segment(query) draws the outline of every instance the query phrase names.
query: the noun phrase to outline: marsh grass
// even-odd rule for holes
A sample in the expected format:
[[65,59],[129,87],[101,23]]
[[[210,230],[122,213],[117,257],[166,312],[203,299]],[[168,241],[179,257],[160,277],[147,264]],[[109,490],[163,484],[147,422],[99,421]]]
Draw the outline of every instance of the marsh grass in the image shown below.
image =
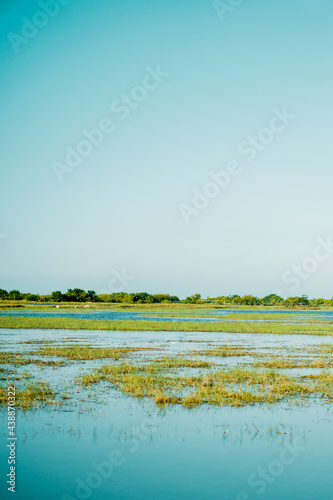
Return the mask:
[[245,333],[282,334],[325,335],[333,335],[333,324],[294,324],[258,323],[241,321],[229,322],[225,321],[217,322],[186,322],[131,320],[96,320],[56,317],[49,318],[35,317],[0,317],[0,328],[16,328],[51,329],[96,330],[135,331],[161,331],[206,332]]
[[[33,351],[19,354],[0,352],[0,379],[14,377],[13,373],[5,372],[8,367],[17,365],[17,370],[32,363],[42,366],[62,366],[76,361],[105,360],[107,364],[76,379],[76,383],[90,389],[92,402],[98,392],[96,385],[101,383],[100,389],[107,392],[111,387],[126,395],[138,398],[151,398],[158,406],[179,405],[189,408],[206,404],[221,406],[242,406],[258,404],[273,404],[278,402],[299,403],[318,396],[329,402],[333,401],[333,375],[328,371],[332,366],[333,344],[289,348],[284,340],[277,342],[280,346],[261,345],[257,337],[253,343],[245,337],[237,344],[225,344],[221,335],[221,343],[207,340],[211,337],[206,334],[202,340],[187,339],[184,334],[182,342],[206,342],[201,346],[190,345],[200,349],[179,355],[174,350],[174,346],[170,346],[175,355],[163,355],[163,349],[169,350],[167,342],[173,342],[171,333],[165,343],[157,348],[142,347],[129,347],[105,348],[86,343],[80,344],[75,342],[83,337],[55,341],[41,340],[26,340],[21,344],[35,346]],[[22,317],[0,317],[0,326],[4,328],[53,328],[122,331],[126,340],[126,331],[162,331],[246,333],[312,335],[333,335],[333,326],[331,322],[317,320],[308,324],[284,323],[284,316],[244,314],[239,321],[197,322],[179,322],[140,320],[107,321],[86,319]],[[55,393],[48,385],[18,379],[22,408],[31,408],[54,401]],[[286,374],[280,370],[292,368],[323,369],[328,370],[317,375],[301,376],[297,371]],[[237,368],[223,367],[231,358],[248,357],[231,361]],[[262,317],[270,320],[260,323],[244,321],[248,315],[250,319],[258,320]],[[219,357],[224,359],[203,361],[197,356]],[[286,315],[290,321],[297,321],[293,316]],[[0,403],[3,403],[3,395],[1,391]],[[60,359],[55,361],[51,357]]]
[[193,368],[197,369],[204,368],[209,368],[213,364],[205,361],[200,361],[189,359],[185,359],[178,357],[170,358],[172,357],[165,357],[160,359],[156,360],[160,369],[164,370],[168,369],[189,368]]
[[105,359],[105,358],[117,360],[133,352],[137,351],[151,349],[147,348],[136,348],[132,347],[116,348],[106,348],[94,347],[88,344],[84,345],[72,344],[73,345],[59,346],[52,346],[42,347],[34,353],[40,356],[57,356],[66,358],[72,360],[84,360]]
[[214,348],[209,350],[201,351],[194,351],[190,354],[195,355],[214,356],[219,357],[236,357],[253,355],[253,352],[247,349],[242,348],[238,346],[232,345],[224,346]]
[[314,347],[310,347],[308,350],[308,352],[316,355],[318,353],[322,355],[326,354],[331,355],[333,354],[333,344],[321,344],[319,345]]
[[281,369],[304,369],[302,368],[312,369],[333,368],[333,364],[331,359],[327,358],[323,358],[312,360],[306,360],[287,358],[277,358],[267,361],[256,361],[251,365],[256,368]]
[[[23,410],[27,410],[43,406],[47,404],[55,403],[55,393],[49,384],[43,382],[39,382],[33,383],[28,382],[16,388],[16,394],[15,398],[16,408],[19,408]],[[7,391],[8,393],[8,385],[12,385],[16,384],[13,382],[8,382],[8,384],[6,387],[0,385],[0,405],[7,405],[8,400]]]
[[[51,366],[55,368],[62,366],[66,366],[66,363],[62,361],[58,361],[44,360],[39,359],[29,358],[25,356],[20,356],[14,353],[0,352],[0,364],[8,365],[27,365],[34,364],[38,366]],[[28,354],[35,354],[34,352]]]
[[[258,313],[229,313],[225,315],[219,315],[215,314],[210,311],[209,315],[203,312],[199,312],[195,314],[192,312],[179,312],[179,314],[162,312],[159,315],[160,318],[180,318],[182,317],[190,319],[200,318],[203,319],[207,318],[218,319],[222,321],[262,321],[276,323],[281,323],[281,322],[290,324],[295,323],[325,323],[332,324],[332,321],[324,317],[319,316],[315,317],[309,315],[289,314],[278,313],[272,314],[266,313],[262,314]],[[156,314],[141,312],[145,317],[154,318]]]
[[[159,363],[153,363],[140,365],[125,363],[117,365],[107,365],[92,373],[81,376],[76,380],[81,384],[87,387],[102,381],[109,383],[115,388],[124,393],[138,398],[151,397],[158,406],[179,404],[189,408],[203,404],[239,406],[251,405],[257,403],[271,404],[291,397],[295,402],[311,394],[312,389],[286,375],[272,371],[262,371],[238,368],[207,372],[204,374],[200,373],[195,376],[174,376],[170,375],[170,369],[192,366],[190,360],[181,360],[165,363],[161,359]],[[205,364],[200,368],[207,368]]]
[[309,383],[312,388],[312,391],[320,396],[320,397],[325,398],[326,402],[333,402],[333,373],[332,373],[326,371],[316,375],[308,375],[302,376],[302,379],[308,383]]

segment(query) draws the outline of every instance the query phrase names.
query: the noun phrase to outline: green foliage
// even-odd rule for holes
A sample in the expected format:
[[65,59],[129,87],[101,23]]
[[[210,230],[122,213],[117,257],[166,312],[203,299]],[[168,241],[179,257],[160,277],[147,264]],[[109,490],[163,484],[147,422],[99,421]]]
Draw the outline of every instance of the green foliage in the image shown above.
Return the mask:
[[25,294],[24,295],[24,299],[28,301],[38,301],[39,299],[38,295],[29,293]]
[[41,295],[29,293],[22,293],[16,289],[9,292],[0,288],[0,300],[11,300],[15,301],[20,300],[44,302],[74,302],[78,303],[87,302],[94,302],[128,304],[174,304],[179,303],[197,305],[203,305],[208,304],[222,306],[275,307],[298,308],[316,308],[333,307],[333,299],[327,299],[319,298],[309,299],[306,295],[293,297],[289,297],[284,299],[276,294],[271,294],[262,298],[259,298],[250,294],[242,296],[236,294],[227,296],[208,297],[204,300],[199,293],[189,296],[185,300],[181,300],[176,296],[172,296],[168,294],[150,294],[146,292],[129,293],[121,292],[106,294],[98,294],[93,290],[86,291],[78,288],[68,289],[65,294],[58,290],[53,292],[49,295]]
[[197,293],[197,294],[187,297],[184,302],[190,304],[197,304],[201,299],[201,295]]
[[8,299],[8,292],[6,290],[0,289],[0,300],[4,300]]
[[242,305],[252,306],[255,305],[260,305],[260,299],[252,295],[246,295],[242,297],[241,302]]
[[56,302],[60,302],[60,301],[64,300],[64,297],[62,293],[60,292],[62,291],[54,291],[53,293],[52,291],[51,297],[52,301]]
[[21,300],[23,299],[23,295],[17,290],[11,290],[8,294],[8,299],[11,300]]
[[261,304],[269,306],[273,306],[281,304],[281,303],[283,300],[281,297],[275,294],[271,294],[261,299]]
[[290,297],[282,301],[281,304],[282,305],[286,307],[299,307],[301,306],[306,307],[312,305],[309,300],[307,296],[303,295],[302,297]]

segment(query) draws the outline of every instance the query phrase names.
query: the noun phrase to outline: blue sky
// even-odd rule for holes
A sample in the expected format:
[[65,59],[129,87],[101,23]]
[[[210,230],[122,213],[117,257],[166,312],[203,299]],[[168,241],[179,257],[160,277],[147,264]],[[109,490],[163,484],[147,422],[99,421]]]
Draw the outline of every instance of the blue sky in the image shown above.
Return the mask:
[[[174,1],[65,1],[53,3],[24,0],[1,3],[1,78],[0,82],[2,158],[0,184],[2,207],[0,219],[0,288],[46,293],[76,287],[101,291],[131,291],[164,292],[184,296],[196,292],[206,296],[253,293],[262,296],[278,290],[283,296],[302,295],[332,297],[333,255],[317,260],[318,237],[326,241],[332,234],[332,172],[331,150],[333,69],[331,60],[333,5],[329,0],[315,2],[304,0],[269,2],[245,0],[223,14],[222,2],[217,10],[212,1],[184,2]],[[201,211],[194,207],[194,188],[203,193],[211,180],[210,173],[225,171],[230,162],[237,163],[239,171]],[[99,145],[82,145],[85,135],[103,123],[113,130],[103,134]],[[294,116],[279,132],[268,130],[276,112]],[[252,161],[238,149],[254,137],[261,139]],[[68,149],[88,152],[74,169],[65,161]],[[196,213],[184,220],[184,206]],[[301,267],[298,286],[293,265]]]

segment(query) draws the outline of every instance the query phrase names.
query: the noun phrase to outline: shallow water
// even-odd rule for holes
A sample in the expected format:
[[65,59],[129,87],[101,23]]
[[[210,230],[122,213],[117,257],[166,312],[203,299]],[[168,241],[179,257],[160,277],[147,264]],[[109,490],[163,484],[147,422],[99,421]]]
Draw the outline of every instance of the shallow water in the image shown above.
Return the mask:
[[[333,443],[332,426],[332,412],[321,407],[286,410],[282,407],[273,409],[251,408],[242,409],[220,408],[202,408],[189,411],[181,408],[172,408],[159,412],[149,403],[143,404],[126,397],[119,397],[105,406],[94,406],[91,412],[61,412],[40,410],[34,413],[20,414],[18,418],[18,473],[16,498],[20,500],[45,499],[143,499],[234,499],[240,500],[260,498],[265,499],[327,500],[332,498],[331,463]],[[0,460],[3,465],[7,457],[3,445],[0,452]],[[12,498],[8,492],[3,498]],[[3,423],[1,431],[5,434]]]
[[[17,311],[0,312],[0,316],[39,317],[56,317],[71,318],[91,320],[141,320],[181,322],[214,322],[224,320],[229,320],[227,315],[234,314],[281,314],[281,311],[253,310],[242,311],[235,309],[226,310],[215,310],[211,312],[200,313],[200,316],[191,318],[186,317],[187,312],[178,312],[174,313],[170,312],[163,313],[163,318],[161,312],[152,312],[114,311],[97,310],[86,312],[66,312],[61,310],[52,312],[41,312],[29,311],[25,312]],[[308,317],[326,319],[333,319],[333,311],[283,311],[283,314],[298,315],[300,319]],[[255,320],[242,319],[241,317],[236,321],[259,321]],[[177,317],[167,317],[171,314],[177,314]],[[215,318],[210,316],[221,316],[221,318]],[[196,311],[191,312],[195,317]],[[230,321],[235,321],[235,319],[230,319]]]
[[[331,478],[331,464],[333,444],[332,422],[333,414],[331,406],[316,401],[301,407],[281,405],[240,408],[204,406],[191,410],[180,407],[168,407],[164,410],[158,410],[153,401],[139,401],[100,384],[94,388],[92,400],[85,396],[92,390],[79,390],[71,382],[75,377],[108,362],[104,360],[74,362],[65,367],[53,368],[30,365],[15,369],[32,373],[36,380],[48,380],[56,387],[67,387],[71,400],[61,409],[39,409],[33,412],[17,413],[17,455],[18,461],[16,498],[20,500],[41,499],[152,500],[158,499],[173,500],[212,499],[241,500],[260,499],[327,500],[333,498],[333,484]],[[83,330],[24,330],[0,329],[1,350],[25,353],[40,346],[23,342],[47,340],[55,342],[89,344],[95,347],[149,347],[157,350],[133,353],[132,358],[141,360],[148,356],[173,356],[230,344],[269,351],[278,348],[279,354],[291,348],[307,348],[333,342],[333,338],[307,335],[281,335],[186,332],[142,332]],[[7,472],[7,451],[4,444],[0,449],[2,479]],[[2,444],[7,439],[6,420],[1,418]],[[2,498],[12,498],[12,493],[5,491],[3,478],[0,492],[5,492]],[[229,358],[218,362],[235,364],[239,358]]]

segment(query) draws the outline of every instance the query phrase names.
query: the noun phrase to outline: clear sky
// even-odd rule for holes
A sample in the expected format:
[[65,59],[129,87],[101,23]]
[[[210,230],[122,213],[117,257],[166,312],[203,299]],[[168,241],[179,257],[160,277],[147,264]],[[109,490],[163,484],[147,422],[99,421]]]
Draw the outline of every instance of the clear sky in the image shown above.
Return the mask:
[[[332,298],[333,246],[332,197],[333,33],[333,4],[331,0],[281,0],[277,2],[258,0],[231,1],[214,5],[212,1],[110,0],[67,0],[49,1],[16,0],[0,2],[1,51],[1,146],[0,288],[44,293],[76,287],[101,291],[141,291],[176,294],[182,297],[196,292],[204,296],[251,293],[262,296],[278,290],[284,296],[305,295]],[[211,179],[219,173],[220,185]]]

